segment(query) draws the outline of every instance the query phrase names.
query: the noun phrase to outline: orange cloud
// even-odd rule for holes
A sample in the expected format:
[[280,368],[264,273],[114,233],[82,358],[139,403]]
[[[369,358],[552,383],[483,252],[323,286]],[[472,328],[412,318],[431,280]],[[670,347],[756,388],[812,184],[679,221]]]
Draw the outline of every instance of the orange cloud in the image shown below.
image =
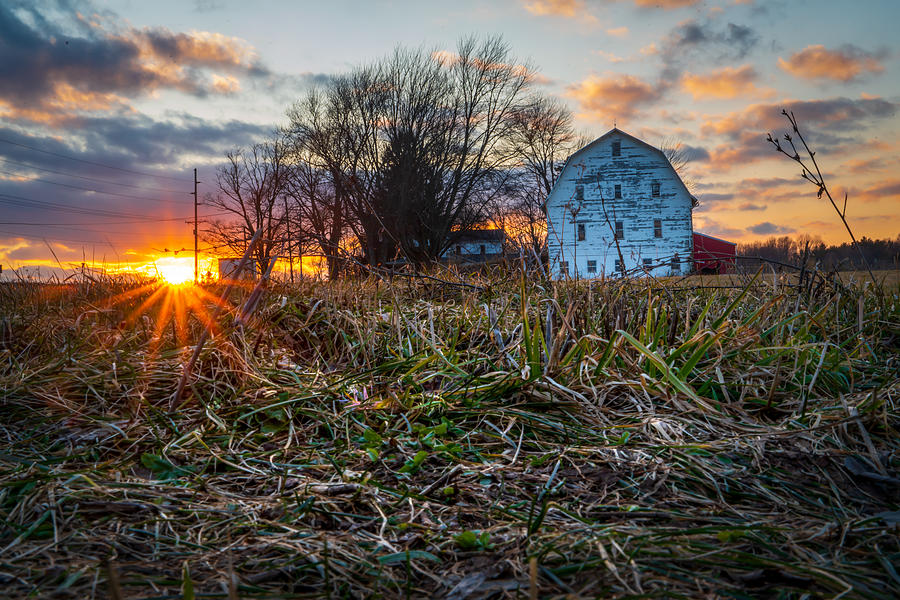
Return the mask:
[[881,158],[875,157],[877,158],[861,159],[853,158],[844,163],[841,170],[857,175],[879,171],[885,167],[885,161]]
[[531,0],[525,2],[525,9],[529,12],[536,15],[544,15],[561,16],[571,18],[576,16],[585,14],[586,6],[583,0]]
[[758,76],[754,68],[749,65],[745,65],[739,68],[725,67],[705,75],[686,73],[682,79],[682,87],[697,100],[711,97],[714,98],[729,99],[741,96],[772,95],[772,90],[761,90],[754,85]]
[[202,97],[211,94],[232,94],[240,88],[238,77],[262,77],[270,75],[250,46],[241,40],[216,33],[197,31],[181,33],[162,28],[134,28],[121,25],[114,19],[110,22],[96,16],[87,19],[75,12],[71,16],[81,24],[82,36],[72,36],[48,19],[41,28],[16,13],[5,26],[11,39],[33,40],[30,46],[11,46],[0,59],[0,68],[7,76],[0,88],[0,111],[4,116],[53,125],[67,122],[85,112],[109,112],[117,110],[131,110],[130,99],[165,89],[171,89]]
[[900,179],[895,179],[884,180],[880,181],[873,186],[859,192],[855,194],[851,193],[850,196],[851,200],[854,198],[866,203],[872,203],[886,200],[891,201],[896,204],[900,202]]
[[822,45],[811,45],[795,53],[787,60],[779,58],[778,64],[782,69],[796,77],[807,79],[828,79],[836,81],[847,82],[867,73],[879,73],[883,71],[884,67],[877,56],[850,45],[834,50],[827,49]]
[[224,76],[213,74],[212,79],[212,89],[218,93],[224,95],[229,95],[238,92],[241,88],[239,81],[234,77],[230,75]]
[[59,82],[53,84],[40,103],[35,103],[24,105],[8,101],[0,97],[0,116],[13,120],[26,120],[36,123],[41,123],[56,127],[71,121],[73,112],[89,112],[117,110],[133,110],[124,97],[111,93],[105,93],[81,90],[65,82]]
[[897,113],[898,104],[881,98],[865,98],[853,99],[837,97],[820,100],[803,101],[789,100],[776,104],[751,104],[741,111],[724,114],[706,115],[700,131],[704,136],[721,135],[737,138],[748,132],[765,136],[765,132],[773,132],[784,128],[787,123],[781,113],[782,109],[794,112],[801,121],[801,126],[817,125],[820,130],[829,131],[846,131],[865,127],[879,120],[892,117]]
[[606,33],[611,36],[621,38],[627,37],[629,33],[629,28],[625,26],[621,27],[606,29]]
[[623,121],[636,115],[641,105],[649,105],[661,98],[662,90],[632,75],[619,74],[607,77],[590,76],[578,84],[570,87],[567,95],[577,100],[581,108],[588,113],[584,116],[603,121]]
[[652,8],[660,8],[666,10],[691,6],[696,4],[701,0],[633,0],[635,5],[639,7]]

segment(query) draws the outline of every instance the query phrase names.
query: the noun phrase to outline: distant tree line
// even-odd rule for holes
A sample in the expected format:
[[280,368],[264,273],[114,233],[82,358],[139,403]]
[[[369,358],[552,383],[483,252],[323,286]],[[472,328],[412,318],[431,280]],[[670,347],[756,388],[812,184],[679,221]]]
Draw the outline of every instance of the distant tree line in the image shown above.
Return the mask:
[[251,231],[264,230],[255,257],[264,269],[275,255],[315,254],[324,258],[329,276],[337,276],[348,263],[348,257],[374,267],[398,260],[420,265],[440,258],[460,231],[501,225],[523,252],[539,256],[546,237],[543,204],[566,158],[584,141],[575,134],[571,114],[564,106],[536,91],[533,71],[513,58],[502,38],[463,38],[453,53],[398,48],[389,57],[353,69],[304,94],[287,112],[288,122],[272,139],[228,154],[226,165],[217,171],[218,192],[208,195],[205,202],[232,215],[225,220],[210,223],[205,240],[225,252],[242,253]]
[[[827,270],[856,270],[865,268],[858,251],[848,242],[837,245],[827,245],[818,237],[803,235],[793,238],[788,236],[772,237],[763,241],[743,243],[737,246],[737,256],[757,258],[798,266],[802,264],[805,256],[806,266]],[[893,269],[900,268],[900,234],[894,239],[874,239],[863,237],[859,240],[860,250],[873,269]],[[749,266],[753,260],[739,260],[739,264]]]

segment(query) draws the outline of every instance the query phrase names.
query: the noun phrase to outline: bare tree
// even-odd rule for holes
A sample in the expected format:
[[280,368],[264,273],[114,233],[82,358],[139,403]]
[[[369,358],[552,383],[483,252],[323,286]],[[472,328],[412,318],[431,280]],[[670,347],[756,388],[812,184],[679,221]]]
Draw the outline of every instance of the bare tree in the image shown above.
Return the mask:
[[512,178],[505,187],[505,193],[492,210],[495,222],[506,231],[509,238],[520,250],[529,250],[539,257],[546,245],[546,200],[569,156],[586,143],[586,139],[575,132],[571,113],[559,100],[537,97],[513,113],[512,118],[513,126],[508,142],[515,161]]
[[346,222],[367,262],[378,265],[399,255],[419,264],[439,257],[451,243],[451,231],[465,229],[485,219],[490,201],[498,194],[509,175],[514,156],[508,140],[515,127],[514,115],[522,106],[533,75],[511,58],[507,45],[499,38],[466,38],[459,43],[456,53],[449,57],[419,50],[399,50],[371,67],[360,67],[347,75],[333,79],[322,91],[308,96],[289,112],[291,136],[308,154],[309,163],[328,174],[337,200],[346,212]]
[[285,215],[278,200],[284,196],[290,172],[287,160],[287,146],[280,138],[272,141],[254,144],[248,150],[238,149],[226,154],[227,163],[218,169],[216,175],[218,189],[217,193],[207,195],[205,201],[212,206],[232,214],[233,218],[212,222],[205,236],[207,240],[220,248],[227,248],[236,254],[244,251],[248,239],[260,228],[263,232],[261,240],[256,246],[254,256],[263,272],[267,270],[272,257],[279,251],[284,242]]
[[697,182],[690,172],[689,165],[693,158],[689,149],[680,141],[671,137],[667,137],[661,141],[659,147],[685,185],[691,195],[692,201],[692,208],[698,208],[699,202],[695,196],[695,191],[697,187]]
[[298,149],[294,154],[292,161],[292,174],[286,192],[291,199],[289,216],[292,228],[296,231],[301,242],[300,247],[306,255],[314,253],[324,257],[328,275],[333,278],[339,274],[343,261],[341,246],[346,231],[344,208],[342,199],[335,191],[335,187],[327,172],[315,166],[304,157],[302,150]]

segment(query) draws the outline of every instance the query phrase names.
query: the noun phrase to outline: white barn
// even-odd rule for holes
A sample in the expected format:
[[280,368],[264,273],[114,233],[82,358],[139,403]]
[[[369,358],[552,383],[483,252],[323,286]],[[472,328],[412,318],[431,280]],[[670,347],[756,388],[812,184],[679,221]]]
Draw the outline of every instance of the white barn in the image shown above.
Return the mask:
[[615,128],[570,156],[547,199],[548,246],[551,274],[555,277],[594,277],[649,273],[659,276],[683,273],[690,271],[693,247],[692,228],[692,196],[662,151],[620,130]]

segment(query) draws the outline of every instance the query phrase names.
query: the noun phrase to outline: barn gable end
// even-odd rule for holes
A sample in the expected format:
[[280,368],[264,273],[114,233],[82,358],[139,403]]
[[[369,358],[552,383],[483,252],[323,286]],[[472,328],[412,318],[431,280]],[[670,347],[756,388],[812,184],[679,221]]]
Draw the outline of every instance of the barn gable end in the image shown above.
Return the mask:
[[685,273],[690,270],[692,255],[692,196],[661,150],[617,129],[613,129],[572,155],[566,163],[547,199],[548,244],[551,272],[556,277],[589,277],[612,276],[624,273],[650,273],[657,275]]

